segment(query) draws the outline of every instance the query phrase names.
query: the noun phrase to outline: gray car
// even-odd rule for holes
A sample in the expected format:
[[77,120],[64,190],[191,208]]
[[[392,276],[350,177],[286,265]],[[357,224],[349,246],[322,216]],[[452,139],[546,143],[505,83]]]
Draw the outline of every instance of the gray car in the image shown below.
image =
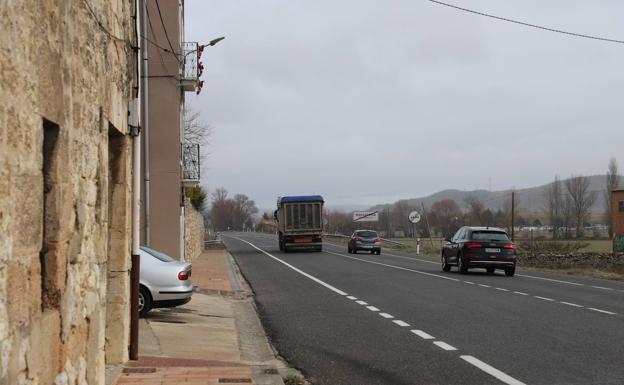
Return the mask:
[[141,316],[147,314],[152,308],[173,307],[185,304],[191,300],[193,289],[190,280],[192,269],[192,265],[187,262],[178,261],[163,253],[144,246],[140,247],[140,278],[139,311]]
[[351,236],[348,242],[348,253],[356,253],[360,250],[368,251],[372,254],[377,254],[378,256],[381,252],[381,239],[376,231],[372,230],[356,230]]

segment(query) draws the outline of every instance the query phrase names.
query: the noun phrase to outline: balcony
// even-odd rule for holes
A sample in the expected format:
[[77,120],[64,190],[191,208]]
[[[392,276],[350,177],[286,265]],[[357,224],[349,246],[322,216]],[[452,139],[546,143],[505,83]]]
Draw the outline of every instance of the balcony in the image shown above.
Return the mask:
[[182,42],[182,73],[180,79],[182,90],[190,92],[196,92],[198,87],[200,74],[199,55],[199,47],[197,42]]
[[181,148],[182,154],[182,185],[185,187],[190,187],[197,186],[200,182],[201,163],[200,158],[200,145],[193,143],[183,143]]

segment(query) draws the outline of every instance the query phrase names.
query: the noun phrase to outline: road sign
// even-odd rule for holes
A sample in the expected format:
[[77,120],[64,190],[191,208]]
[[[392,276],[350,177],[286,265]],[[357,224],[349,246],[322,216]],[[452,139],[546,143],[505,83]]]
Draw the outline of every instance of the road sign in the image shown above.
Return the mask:
[[421,220],[421,216],[419,212],[417,211],[412,211],[411,213],[410,211],[408,218],[410,222],[414,224],[419,222]]
[[376,222],[379,220],[379,216],[378,211],[355,211],[353,214],[353,221],[356,222]]

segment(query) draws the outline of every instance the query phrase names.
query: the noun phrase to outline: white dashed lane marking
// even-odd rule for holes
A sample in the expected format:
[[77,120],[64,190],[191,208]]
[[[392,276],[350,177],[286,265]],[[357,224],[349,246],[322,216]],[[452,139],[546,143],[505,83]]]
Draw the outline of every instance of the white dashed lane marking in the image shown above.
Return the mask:
[[521,292],[517,291],[513,291],[514,295],[515,294],[521,295],[528,296],[528,293]]
[[394,321],[391,321],[399,326],[404,327],[408,327],[411,326],[407,323],[401,320],[392,320]]
[[573,303],[562,301],[559,302],[565,305],[571,306],[579,308],[583,308],[584,306]]
[[356,301],[357,304],[364,305],[368,305],[368,303],[364,301],[360,300]]
[[549,301],[553,302],[554,300],[550,298],[538,296],[535,296],[533,297],[541,300]]
[[472,356],[468,355],[461,355],[460,358],[483,371],[488,374],[509,385],[525,385],[525,384],[508,375],[493,367],[483,362]]
[[444,342],[440,341],[434,341],[433,343],[444,350],[449,351],[453,351],[457,350],[456,348]]
[[496,287],[498,288],[494,288],[497,290],[506,292],[510,291],[508,289],[500,288]]
[[478,284],[478,286],[488,288],[492,287],[491,286],[483,284]]
[[431,335],[421,330],[415,329],[414,329],[410,331],[412,332],[412,333],[424,339],[429,340],[436,338],[432,336]]
[[367,309],[372,310],[370,311],[377,312],[381,310],[374,306],[367,306]]
[[350,296],[345,297],[351,300],[357,300],[357,298],[358,297]]
[[608,311],[595,308],[590,307],[587,309],[602,313],[611,315],[615,315],[616,313]]
[[389,319],[391,319],[395,317],[387,313],[382,312],[378,314],[384,318]]

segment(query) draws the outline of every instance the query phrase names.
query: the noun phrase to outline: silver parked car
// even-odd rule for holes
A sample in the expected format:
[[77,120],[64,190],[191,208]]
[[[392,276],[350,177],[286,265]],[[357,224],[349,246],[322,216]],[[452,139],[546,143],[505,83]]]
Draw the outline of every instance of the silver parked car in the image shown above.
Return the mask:
[[191,300],[193,289],[190,280],[192,269],[192,265],[187,262],[178,261],[163,253],[144,246],[140,247],[140,278],[139,311],[141,316],[147,314],[152,308],[167,307],[173,307],[185,304]]

